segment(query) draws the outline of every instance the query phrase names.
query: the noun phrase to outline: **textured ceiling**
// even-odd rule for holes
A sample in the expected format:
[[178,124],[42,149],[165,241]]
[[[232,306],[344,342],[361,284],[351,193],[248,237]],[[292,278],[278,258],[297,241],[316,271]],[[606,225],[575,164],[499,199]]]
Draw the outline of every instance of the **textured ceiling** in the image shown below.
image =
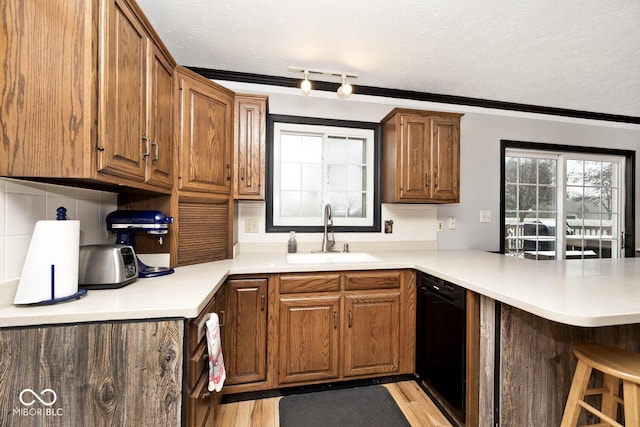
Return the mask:
[[137,0],[141,7],[177,61],[182,65],[275,76],[301,77],[287,71],[288,65],[353,72],[360,76],[353,84],[476,98],[601,113],[640,117],[640,0],[548,0],[526,1],[502,0],[408,0],[400,1],[358,0],[282,0],[262,1],[240,0]]

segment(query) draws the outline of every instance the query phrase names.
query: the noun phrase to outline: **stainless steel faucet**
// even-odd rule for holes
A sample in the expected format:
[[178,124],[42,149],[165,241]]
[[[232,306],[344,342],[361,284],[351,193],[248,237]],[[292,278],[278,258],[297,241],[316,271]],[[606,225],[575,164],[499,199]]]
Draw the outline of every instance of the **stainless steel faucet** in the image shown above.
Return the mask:
[[330,204],[327,203],[324,207],[324,228],[322,246],[321,252],[331,252],[333,247],[335,246],[335,240],[333,232],[331,232],[331,239],[328,235],[329,226],[333,226],[333,222],[331,208]]

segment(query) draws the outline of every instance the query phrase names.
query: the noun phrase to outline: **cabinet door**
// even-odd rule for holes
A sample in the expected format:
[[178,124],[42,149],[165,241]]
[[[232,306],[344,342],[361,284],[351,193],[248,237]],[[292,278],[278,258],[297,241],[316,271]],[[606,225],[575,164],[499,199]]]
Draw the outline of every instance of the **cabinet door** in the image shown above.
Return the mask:
[[331,379],[337,378],[339,374],[338,353],[340,297],[336,296],[297,298],[280,298],[280,304],[279,371],[279,384],[285,383]]
[[173,121],[173,67],[158,48],[150,41],[148,99],[148,110],[147,133],[149,140],[150,153],[147,159],[147,174],[146,181],[153,184],[170,187],[172,183]]
[[103,29],[104,49],[101,56],[103,81],[101,89],[100,118],[101,124],[100,128],[98,166],[99,171],[132,179],[141,182],[145,179],[146,156],[148,147],[145,134],[146,120],[146,88],[147,37],[141,22],[124,0],[111,0],[106,3],[105,24]]
[[432,175],[430,192],[432,200],[451,202],[459,202],[459,160],[460,156],[459,149],[459,119],[447,118],[431,118],[431,125],[432,153]]
[[406,115],[401,116],[401,127],[400,162],[399,166],[400,180],[400,200],[425,199],[429,197],[430,175],[430,158],[431,152],[429,119],[425,117]]
[[181,103],[181,111],[179,189],[205,192],[209,191],[219,193],[230,194],[231,182],[231,144],[233,112],[233,97],[229,94],[218,89],[211,83],[183,74],[180,79]]
[[381,373],[391,373],[399,371],[400,321],[400,292],[380,294],[365,294],[347,295],[345,300],[344,337],[344,376],[367,375]]
[[235,96],[235,133],[234,154],[235,164],[234,199],[264,200],[265,157],[266,97]]
[[235,384],[254,382],[266,380],[266,366],[267,294],[267,279],[233,279],[227,281],[225,320],[225,335],[228,351],[224,354],[225,366],[227,370],[227,376],[226,383],[230,385]]

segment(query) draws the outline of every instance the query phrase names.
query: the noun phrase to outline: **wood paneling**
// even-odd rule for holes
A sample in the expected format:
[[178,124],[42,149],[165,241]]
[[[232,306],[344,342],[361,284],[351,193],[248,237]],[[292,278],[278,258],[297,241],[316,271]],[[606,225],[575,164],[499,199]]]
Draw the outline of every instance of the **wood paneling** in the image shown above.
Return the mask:
[[[640,325],[624,325],[611,327],[585,328],[571,326],[550,321],[504,304],[501,307],[500,398],[500,424],[525,426],[560,425],[563,412],[576,364],[576,360],[571,351],[572,345],[579,342],[593,342],[618,346],[636,352],[640,352]],[[580,420],[581,425],[587,423],[593,417],[586,417],[583,413]]]
[[[0,389],[0,425],[180,425],[181,414],[183,321],[81,324],[76,326],[6,329],[0,330],[0,379],[3,385]],[[58,398],[50,408],[61,415],[53,417],[23,417],[13,412],[15,408],[24,408],[18,397],[22,390],[31,389],[38,393],[47,388],[54,390]]]

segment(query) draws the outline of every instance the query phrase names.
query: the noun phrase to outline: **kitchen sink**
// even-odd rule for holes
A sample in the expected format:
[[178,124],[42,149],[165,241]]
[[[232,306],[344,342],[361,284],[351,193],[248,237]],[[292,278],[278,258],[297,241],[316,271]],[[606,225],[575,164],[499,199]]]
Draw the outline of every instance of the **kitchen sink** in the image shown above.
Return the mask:
[[359,263],[380,262],[381,260],[367,253],[349,252],[319,252],[315,253],[296,253],[287,255],[287,262],[291,264],[318,264],[341,263]]

